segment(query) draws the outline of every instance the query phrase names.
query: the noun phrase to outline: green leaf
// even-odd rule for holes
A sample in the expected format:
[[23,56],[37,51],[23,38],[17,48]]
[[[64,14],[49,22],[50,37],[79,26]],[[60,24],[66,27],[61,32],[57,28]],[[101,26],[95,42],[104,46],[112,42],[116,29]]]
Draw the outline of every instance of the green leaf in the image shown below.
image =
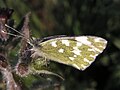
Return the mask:
[[61,76],[53,72],[49,71],[49,69],[47,65],[48,63],[49,62],[44,59],[46,58],[41,58],[43,57],[39,58],[35,60],[32,62],[31,63],[29,67],[30,67],[30,70],[32,74],[44,74],[53,75],[58,77],[62,79],[63,80],[65,79]]

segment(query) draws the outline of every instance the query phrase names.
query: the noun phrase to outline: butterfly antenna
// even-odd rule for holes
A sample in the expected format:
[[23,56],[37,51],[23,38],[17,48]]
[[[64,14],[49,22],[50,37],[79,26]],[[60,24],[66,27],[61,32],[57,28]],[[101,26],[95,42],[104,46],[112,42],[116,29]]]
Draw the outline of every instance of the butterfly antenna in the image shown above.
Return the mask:
[[7,34],[8,34],[12,36],[18,37],[22,37],[24,36],[17,35],[10,33],[7,32]]
[[6,24],[5,25],[6,27],[11,29],[21,35],[16,35],[11,33],[7,33],[7,34],[18,37],[22,37],[22,38],[26,39],[27,42],[29,44],[34,47],[34,46],[31,42],[30,43],[31,39],[27,39],[25,38],[24,34],[21,33],[12,27]]
[[30,41],[32,40],[29,40],[28,38],[27,43],[33,47],[34,47],[34,43],[33,45]]
[[24,35],[12,27],[6,24],[4,25],[8,28],[9,28],[18,33],[22,36],[24,37]]

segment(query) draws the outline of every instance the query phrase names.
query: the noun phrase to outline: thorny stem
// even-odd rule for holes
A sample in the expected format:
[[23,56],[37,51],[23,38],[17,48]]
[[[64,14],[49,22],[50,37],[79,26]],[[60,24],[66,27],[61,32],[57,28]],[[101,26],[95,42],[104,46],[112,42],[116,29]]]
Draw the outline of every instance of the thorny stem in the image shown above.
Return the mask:
[[13,75],[11,71],[11,67],[8,63],[7,60],[4,55],[0,53],[0,70],[3,76],[3,80],[5,81],[6,85],[6,89],[9,90],[21,90],[20,87],[15,81],[13,77]]
[[6,83],[6,89],[9,90],[21,90],[19,85],[15,82],[12,74],[9,70],[5,69],[1,72],[3,75],[3,77]]

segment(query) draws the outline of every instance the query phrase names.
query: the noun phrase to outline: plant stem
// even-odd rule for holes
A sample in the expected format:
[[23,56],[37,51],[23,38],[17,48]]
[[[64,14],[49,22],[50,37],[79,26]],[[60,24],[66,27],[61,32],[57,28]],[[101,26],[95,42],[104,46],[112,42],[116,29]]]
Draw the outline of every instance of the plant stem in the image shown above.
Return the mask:
[[6,83],[6,86],[7,90],[21,90],[20,86],[16,83],[11,72],[9,71],[11,70],[5,69],[0,72],[3,74],[3,77]]

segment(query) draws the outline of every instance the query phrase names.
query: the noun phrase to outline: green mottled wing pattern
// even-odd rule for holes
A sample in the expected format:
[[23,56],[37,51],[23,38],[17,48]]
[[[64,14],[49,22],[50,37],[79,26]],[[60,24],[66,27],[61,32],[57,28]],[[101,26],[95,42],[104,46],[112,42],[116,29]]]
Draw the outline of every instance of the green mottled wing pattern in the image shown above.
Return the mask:
[[80,70],[85,70],[88,66],[92,65],[91,64],[100,53],[102,53],[106,46],[107,42],[106,40],[100,37],[92,36],[77,36],[75,37],[63,37],[51,39],[43,42],[39,43],[39,47],[35,47],[34,49],[39,56],[44,57],[47,59],[68,65],[72,66]]

